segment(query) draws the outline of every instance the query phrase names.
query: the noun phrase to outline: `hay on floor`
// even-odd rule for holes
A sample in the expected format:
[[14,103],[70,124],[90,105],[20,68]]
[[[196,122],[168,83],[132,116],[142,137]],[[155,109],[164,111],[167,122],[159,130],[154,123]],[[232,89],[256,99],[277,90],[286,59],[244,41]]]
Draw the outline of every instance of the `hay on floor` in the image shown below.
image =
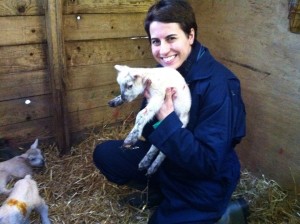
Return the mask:
[[[139,210],[125,205],[122,206],[118,203],[119,199],[133,192],[133,190],[123,186],[117,186],[107,181],[104,176],[99,173],[92,161],[92,154],[93,150],[98,143],[108,139],[122,139],[130,131],[130,125],[125,124],[119,127],[103,127],[102,130],[96,133],[88,133],[86,139],[81,143],[73,147],[70,154],[60,157],[57,147],[53,146],[42,146],[46,160],[46,169],[41,173],[34,175],[34,179],[38,182],[41,194],[49,206],[49,215],[53,224],[124,224],[128,223],[133,224],[146,224],[151,211],[147,210]],[[288,223],[293,224],[300,223],[300,205],[297,199],[299,195],[288,195],[276,182],[265,177],[257,178],[245,169],[241,176],[241,180],[237,190],[234,194],[233,198],[243,197],[249,201],[250,207],[250,216],[248,220],[249,224],[266,223]],[[39,217],[35,214],[32,215],[32,223],[39,223]]]

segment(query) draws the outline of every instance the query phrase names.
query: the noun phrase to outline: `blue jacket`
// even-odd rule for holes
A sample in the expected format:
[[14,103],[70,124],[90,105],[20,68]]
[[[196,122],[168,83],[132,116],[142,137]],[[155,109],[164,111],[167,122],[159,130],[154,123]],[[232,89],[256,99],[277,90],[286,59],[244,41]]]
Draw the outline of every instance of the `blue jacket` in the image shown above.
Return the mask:
[[240,83],[236,76],[229,70],[213,58],[208,49],[196,42],[188,59],[179,70],[189,85],[192,98],[192,104],[190,112],[190,118],[187,128],[181,128],[182,124],[175,112],[166,117],[156,129],[152,129],[150,122],[144,130],[145,137],[166,155],[166,159],[158,171],[160,186],[165,199],[154,214],[152,218],[152,223],[213,223],[221,217],[225,210],[240,177],[240,164],[234,148],[245,135],[245,110],[241,95]]

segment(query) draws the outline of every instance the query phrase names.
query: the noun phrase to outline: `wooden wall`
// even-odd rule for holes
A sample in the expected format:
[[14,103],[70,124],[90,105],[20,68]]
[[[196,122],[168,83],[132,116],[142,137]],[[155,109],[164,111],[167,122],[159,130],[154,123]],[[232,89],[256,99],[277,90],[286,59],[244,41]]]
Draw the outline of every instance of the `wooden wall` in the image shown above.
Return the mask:
[[217,1],[211,0],[201,1],[193,0],[191,1],[197,12],[197,17],[199,28],[199,38],[211,51],[215,56],[237,74],[241,81],[244,100],[246,104],[247,116],[247,136],[237,150],[238,150],[243,166],[259,175],[264,174],[268,177],[293,190],[295,186],[300,186],[300,34],[289,33],[288,6],[288,1],[284,0],[273,1],[269,0],[256,1],[252,0],[245,0],[239,1],[235,0]]
[[[56,140],[69,133],[72,143],[80,132],[107,124],[119,122],[138,109],[138,103],[123,106],[122,108],[112,109],[107,106],[108,100],[119,94],[119,88],[116,82],[116,73],[112,67],[116,64],[126,64],[134,66],[151,66],[155,64],[151,56],[147,38],[132,38],[146,36],[143,27],[143,19],[147,10],[153,1],[149,0],[145,1],[125,0],[112,1],[106,0],[99,1],[89,0],[66,0],[62,1],[56,0],[41,1],[37,0],[2,0],[0,4],[0,114],[0,137],[9,138],[15,145],[32,141],[36,137],[43,139],[56,138]],[[67,126],[67,132],[57,132],[63,126]],[[30,104],[24,104],[27,99],[31,100]]]

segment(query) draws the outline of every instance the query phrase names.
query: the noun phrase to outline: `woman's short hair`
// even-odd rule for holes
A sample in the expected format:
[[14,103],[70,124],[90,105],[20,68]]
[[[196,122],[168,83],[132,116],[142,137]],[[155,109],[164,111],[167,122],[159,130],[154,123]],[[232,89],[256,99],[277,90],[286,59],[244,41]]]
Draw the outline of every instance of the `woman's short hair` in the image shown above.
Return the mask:
[[195,40],[197,36],[197,25],[193,9],[189,3],[185,0],[160,0],[153,4],[149,9],[144,22],[144,27],[149,39],[151,38],[149,28],[150,30],[150,24],[154,21],[166,23],[178,23],[186,35],[190,34],[192,27],[195,32]]

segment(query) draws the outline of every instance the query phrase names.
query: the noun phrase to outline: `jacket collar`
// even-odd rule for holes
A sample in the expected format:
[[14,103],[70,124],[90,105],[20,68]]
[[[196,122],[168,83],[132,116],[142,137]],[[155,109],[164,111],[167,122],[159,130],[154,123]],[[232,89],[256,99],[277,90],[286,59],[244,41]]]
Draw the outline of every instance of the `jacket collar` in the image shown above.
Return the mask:
[[[206,47],[202,45],[196,39],[195,42],[192,47],[192,50],[186,61],[180,66],[177,70],[185,79],[187,83],[197,80],[205,79],[211,76],[212,64],[215,60],[212,56],[209,51]],[[158,67],[162,67],[160,64],[156,66]]]
[[197,80],[205,79],[211,76],[212,66],[212,65],[215,61],[215,60],[212,56],[207,48],[202,45],[197,41],[196,41],[194,45],[191,53],[189,57],[188,58],[178,70],[185,78],[188,83]]

